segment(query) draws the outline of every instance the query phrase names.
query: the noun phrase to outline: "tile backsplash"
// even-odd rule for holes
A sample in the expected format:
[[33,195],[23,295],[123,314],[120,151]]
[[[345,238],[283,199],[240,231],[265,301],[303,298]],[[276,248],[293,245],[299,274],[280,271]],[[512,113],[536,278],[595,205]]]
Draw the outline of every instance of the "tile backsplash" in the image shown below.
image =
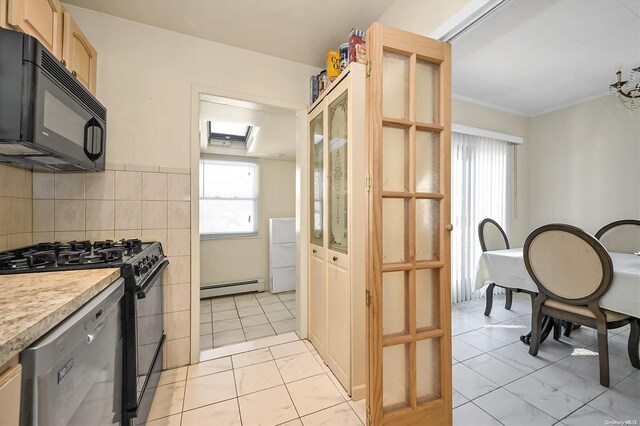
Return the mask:
[[[170,368],[188,364],[190,360],[190,178],[189,170],[173,170],[169,172],[141,170],[145,171],[127,170],[107,170],[101,173],[33,173],[33,230],[30,222],[17,229],[21,232],[33,232],[33,241],[85,239],[93,240],[131,238],[160,241],[170,261],[165,277],[165,331],[167,338],[165,349],[165,367]],[[11,199],[22,200],[17,196],[11,195]],[[30,198],[27,212],[31,213]],[[17,218],[19,213],[12,213]]]
[[32,243],[32,178],[33,174],[30,170],[13,167],[0,164],[0,251],[12,248],[24,246]]

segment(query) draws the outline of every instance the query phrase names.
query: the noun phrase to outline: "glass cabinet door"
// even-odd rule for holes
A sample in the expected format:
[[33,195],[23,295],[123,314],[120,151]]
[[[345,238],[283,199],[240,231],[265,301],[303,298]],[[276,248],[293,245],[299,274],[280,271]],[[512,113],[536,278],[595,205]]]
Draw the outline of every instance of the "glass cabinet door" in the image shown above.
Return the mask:
[[323,155],[324,139],[323,120],[324,114],[322,112],[311,121],[310,126],[311,176],[310,182],[311,188],[311,206],[310,210],[311,214],[311,231],[310,239],[311,243],[319,246],[323,246],[323,192],[324,170],[324,160]]
[[348,176],[347,172],[348,134],[347,118],[348,114],[348,91],[346,91],[330,104],[328,108],[329,152],[329,248],[346,254],[348,250],[348,208],[347,200]]

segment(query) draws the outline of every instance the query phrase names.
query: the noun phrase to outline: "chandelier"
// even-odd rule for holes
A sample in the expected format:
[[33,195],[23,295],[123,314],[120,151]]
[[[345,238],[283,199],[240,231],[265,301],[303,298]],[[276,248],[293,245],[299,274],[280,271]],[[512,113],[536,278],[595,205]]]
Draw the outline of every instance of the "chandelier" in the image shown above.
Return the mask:
[[621,104],[630,110],[630,114],[633,115],[634,110],[640,107],[640,83],[633,84],[636,78],[636,73],[640,73],[640,67],[632,68],[630,75],[629,80],[622,80],[622,74],[621,70],[616,71],[617,81],[609,86],[609,94],[612,95],[614,91]]

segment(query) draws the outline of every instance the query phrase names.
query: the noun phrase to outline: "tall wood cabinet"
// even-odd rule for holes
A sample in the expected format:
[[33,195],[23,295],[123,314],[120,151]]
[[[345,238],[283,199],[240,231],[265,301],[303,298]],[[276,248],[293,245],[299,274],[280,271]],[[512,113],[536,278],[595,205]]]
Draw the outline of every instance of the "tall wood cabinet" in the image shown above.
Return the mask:
[[309,330],[310,340],[326,363],[353,399],[364,399],[366,374],[365,323],[365,245],[367,220],[366,199],[366,150],[364,121],[365,117],[365,66],[353,62],[311,107],[309,114],[310,213],[309,222],[310,237],[309,256]]

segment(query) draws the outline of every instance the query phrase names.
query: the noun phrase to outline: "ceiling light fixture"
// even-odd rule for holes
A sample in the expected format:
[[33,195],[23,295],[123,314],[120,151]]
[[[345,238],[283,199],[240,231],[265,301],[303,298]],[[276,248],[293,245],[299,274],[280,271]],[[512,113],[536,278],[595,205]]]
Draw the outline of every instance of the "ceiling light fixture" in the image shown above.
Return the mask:
[[611,96],[614,92],[622,105],[629,109],[631,116],[640,105],[640,83],[633,84],[636,78],[636,73],[640,73],[640,67],[632,68],[630,75],[629,80],[622,80],[622,74],[621,70],[616,71],[617,82],[610,85],[609,88],[609,93]]

